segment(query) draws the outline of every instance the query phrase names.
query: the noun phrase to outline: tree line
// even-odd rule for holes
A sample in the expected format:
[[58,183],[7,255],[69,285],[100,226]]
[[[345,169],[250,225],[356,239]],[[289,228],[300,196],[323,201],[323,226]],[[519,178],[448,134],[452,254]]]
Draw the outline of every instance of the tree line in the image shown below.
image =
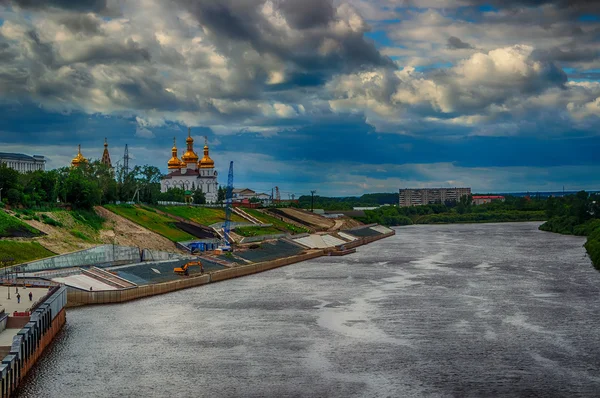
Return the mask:
[[472,204],[472,196],[463,196],[457,201],[449,201],[445,203],[439,203],[417,206],[402,207],[396,206],[382,206],[373,210],[365,210],[365,217],[357,217],[361,221],[367,223],[377,223],[389,226],[395,226],[417,224],[448,223],[489,222],[522,221],[528,221],[545,220],[545,200],[536,198],[509,196],[505,196],[505,201],[495,201],[477,206]]
[[587,236],[587,241],[584,245],[592,262],[596,268],[600,269],[600,194],[581,191],[575,194],[562,197],[548,199],[546,205],[546,213],[548,221],[540,226],[540,230],[565,234],[570,234],[583,236]]
[[[127,173],[123,168],[115,171],[99,161],[93,161],[76,167],[67,167],[45,171],[39,170],[23,174],[0,163],[0,186],[1,203],[13,206],[21,206],[27,208],[50,208],[55,207],[59,204],[69,205],[77,209],[90,209],[94,206],[118,201],[125,202],[136,200],[144,203],[155,204],[159,201],[174,201],[181,202],[185,200],[186,190],[175,188],[163,193],[160,192],[160,181],[162,174],[156,166],[136,166]],[[193,202],[201,204],[206,203],[206,198],[201,189],[193,189],[191,193]],[[218,196],[220,201],[225,201],[225,187],[219,187]]]

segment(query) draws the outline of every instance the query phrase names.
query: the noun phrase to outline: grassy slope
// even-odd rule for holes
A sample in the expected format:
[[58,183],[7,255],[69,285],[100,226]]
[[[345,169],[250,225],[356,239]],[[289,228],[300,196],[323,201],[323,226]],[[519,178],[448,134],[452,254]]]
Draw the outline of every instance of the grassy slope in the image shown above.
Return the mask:
[[28,237],[39,236],[41,233],[34,228],[26,224],[17,218],[5,212],[0,210],[0,237]]
[[17,264],[38,259],[54,256],[55,254],[36,242],[27,242],[2,240],[0,243],[0,259],[6,258],[10,258],[14,259],[14,263]]
[[246,237],[257,236],[276,234],[281,234],[282,231],[274,227],[246,226],[248,227],[241,227],[235,228],[235,231],[238,235]]
[[290,232],[294,234],[303,233],[309,232],[307,229],[295,226],[296,225],[286,223],[276,218],[266,214],[254,209],[244,209],[244,211],[253,216],[263,223],[268,224],[272,224],[276,228],[284,232]]
[[[158,209],[167,213],[187,219],[206,226],[216,223],[225,221],[225,210],[221,208],[193,207],[183,206],[157,206]],[[246,220],[237,215],[232,213],[231,216],[231,221],[236,222],[245,222]]]
[[181,230],[174,226],[175,220],[172,219],[151,211],[127,205],[105,205],[104,207],[109,210],[169,239],[175,242],[195,239],[193,238],[195,237]]

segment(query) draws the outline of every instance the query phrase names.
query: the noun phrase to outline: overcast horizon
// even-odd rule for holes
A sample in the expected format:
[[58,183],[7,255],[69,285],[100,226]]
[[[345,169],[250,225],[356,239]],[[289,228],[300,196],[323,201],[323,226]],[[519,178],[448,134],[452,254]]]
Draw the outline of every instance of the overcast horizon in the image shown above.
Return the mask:
[[197,153],[201,153],[205,135],[222,184],[226,186],[229,161],[234,160],[234,185],[267,192],[278,185],[283,196],[307,194],[314,189],[322,196],[352,196],[375,192],[397,192],[399,188],[467,186],[475,192],[523,192],[600,189],[600,4],[586,1],[370,0],[273,0],[47,0],[0,0],[0,151],[46,156],[48,169],[68,166],[80,143],[84,157],[99,159],[107,136],[113,165],[122,157],[125,144],[129,144],[130,164],[158,166],[165,173],[175,135],[180,155],[190,126]]

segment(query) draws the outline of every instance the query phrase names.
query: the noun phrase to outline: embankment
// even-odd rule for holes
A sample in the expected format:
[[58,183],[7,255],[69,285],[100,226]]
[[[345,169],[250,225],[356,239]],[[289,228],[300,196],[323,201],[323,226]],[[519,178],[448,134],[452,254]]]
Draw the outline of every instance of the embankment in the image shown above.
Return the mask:
[[[137,299],[171,292],[187,288],[194,287],[257,273],[327,255],[329,251],[323,250],[313,250],[308,253],[253,264],[243,265],[233,268],[221,270],[198,276],[194,276],[179,280],[161,283],[140,286],[128,289],[109,291],[86,291],[72,288],[68,288],[68,294],[67,307],[95,304],[119,303]],[[351,249],[394,235],[396,231],[375,236],[363,237],[344,245],[346,249]]]
[[63,286],[57,286],[49,293],[48,297],[39,304],[32,313],[29,320],[13,339],[9,352],[3,359],[0,365],[1,387],[1,398],[10,397],[18,387],[21,382],[65,323],[66,319],[65,309],[67,297],[67,288]]
[[544,231],[570,235],[587,236],[587,240],[584,245],[591,260],[596,269],[600,270],[600,220],[596,219],[590,220],[584,223],[577,223],[574,217],[561,216],[552,218],[540,226],[539,229]]

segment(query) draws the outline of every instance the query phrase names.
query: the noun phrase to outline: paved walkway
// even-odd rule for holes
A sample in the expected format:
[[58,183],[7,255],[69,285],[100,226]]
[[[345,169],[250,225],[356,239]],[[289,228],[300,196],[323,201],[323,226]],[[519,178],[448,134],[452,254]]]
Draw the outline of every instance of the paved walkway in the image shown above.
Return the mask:
[[[4,308],[6,313],[10,315],[15,311],[23,312],[28,310],[34,303],[47,294],[48,290],[47,288],[23,288],[22,286],[18,287],[18,291],[21,297],[20,303],[18,303],[16,290],[15,286],[0,286],[0,308]],[[33,293],[32,301],[29,300],[29,292]],[[8,293],[10,290],[10,299],[8,299]]]

